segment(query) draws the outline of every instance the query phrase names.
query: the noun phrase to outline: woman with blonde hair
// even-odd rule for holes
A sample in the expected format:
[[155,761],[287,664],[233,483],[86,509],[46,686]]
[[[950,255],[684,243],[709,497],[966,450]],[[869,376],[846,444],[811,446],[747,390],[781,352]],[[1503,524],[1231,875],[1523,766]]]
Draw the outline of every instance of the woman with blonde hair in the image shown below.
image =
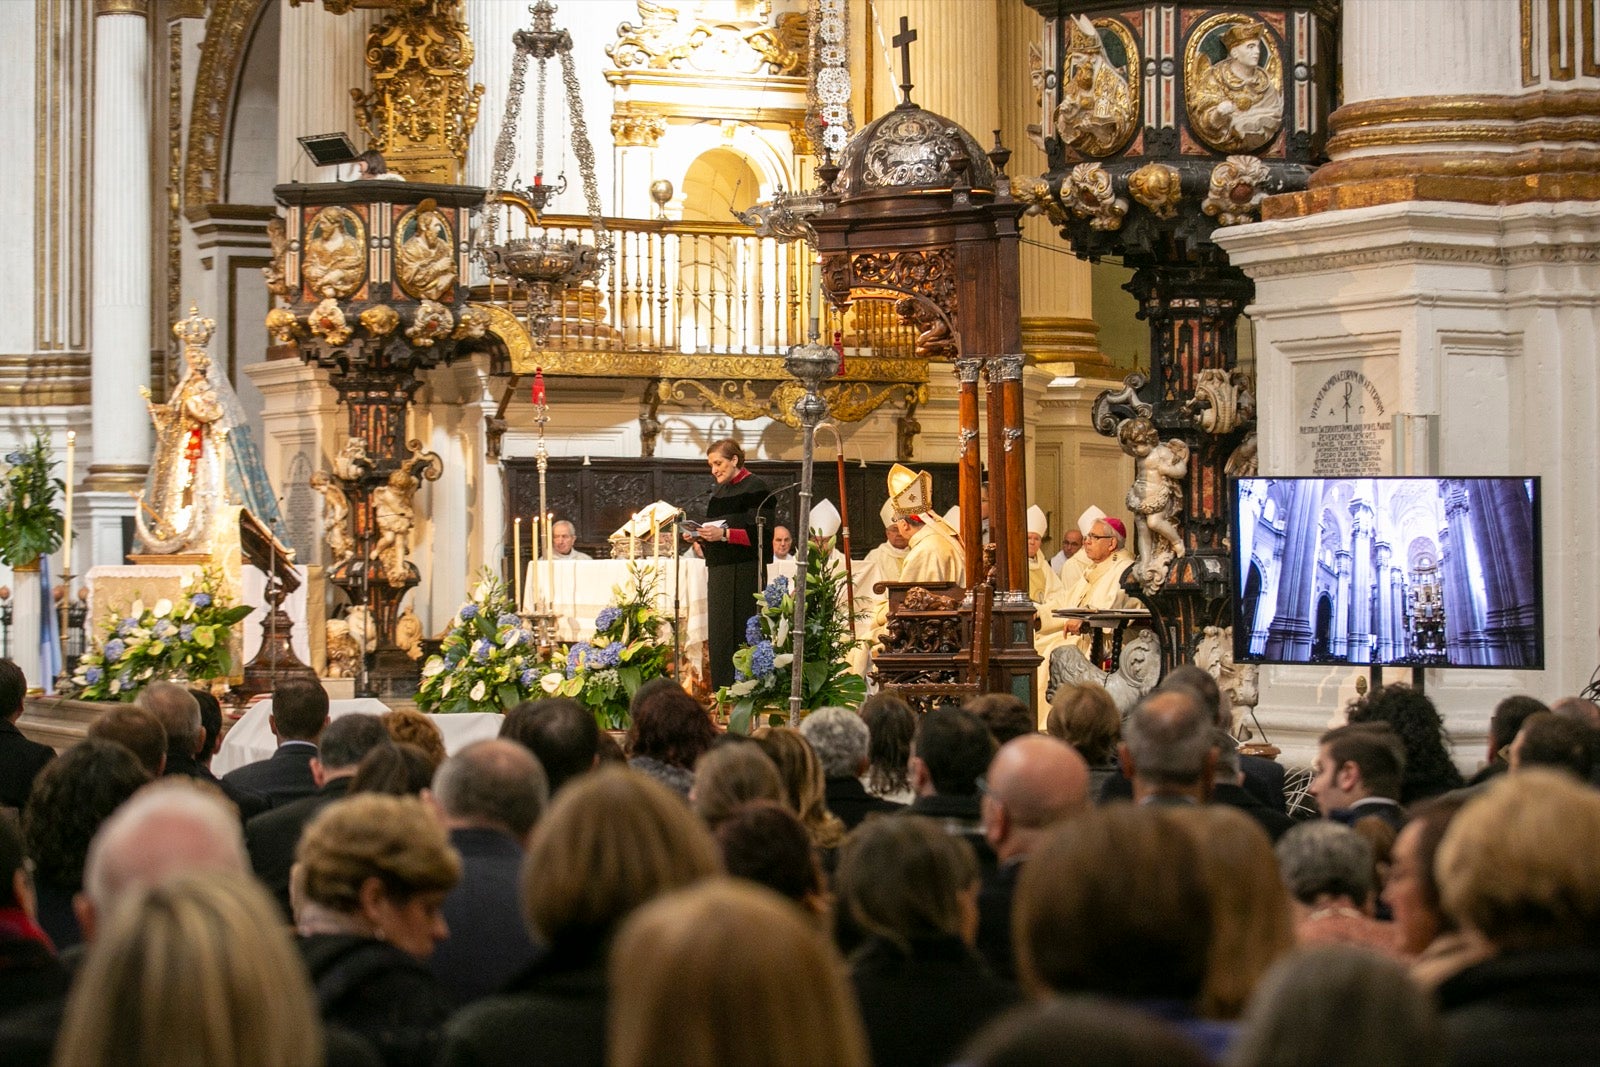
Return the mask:
[[1277,960],[1295,947],[1294,914],[1280,875],[1272,843],[1258,822],[1237,809],[1219,805],[1173,810],[1173,814],[1189,832],[1198,848],[1211,898],[1213,926],[1207,969],[1198,1006],[1201,1015],[1210,1019],[1239,1019],[1260,979]]
[[774,763],[755,743],[745,742],[720,745],[703,754],[695,764],[694,779],[689,795],[691,805],[713,833],[744,806],[755,801],[766,800],[782,802],[785,798],[784,784]]
[[425,963],[438,942],[449,935],[442,914],[443,899],[461,876],[461,863],[441,827],[416,798],[367,793],[346,798],[324,809],[308,826],[299,846],[290,888],[302,952],[313,981],[324,1020],[368,1038],[391,1067],[434,1063],[443,1025],[454,1005]]
[[55,1063],[75,1067],[317,1067],[324,1062],[323,1035],[307,976],[273,902],[254,880],[241,875],[211,872],[177,876],[135,893],[114,910],[91,946],[67,1004]]
[[616,930],[633,911],[662,894],[691,884],[720,871],[716,846],[707,829],[672,790],[643,774],[620,767],[604,767],[569,781],[535,829],[522,869],[523,911],[533,938],[544,946],[546,952],[501,995],[474,1003],[456,1016],[448,1030],[441,1067],[509,1065],[544,1062],[583,1067],[605,1064],[607,997],[605,964]]
[[817,1064],[863,1067],[869,1062],[861,1021],[845,981],[843,965],[831,943],[789,903],[767,889],[731,879],[720,879],[670,895],[639,910],[619,932],[611,963],[610,1064],[614,1067],[646,1067],[666,1063],[690,1067],[810,1067]]
[[395,709],[382,714],[380,718],[391,739],[398,744],[409,744],[415,746],[423,752],[434,770],[447,758],[447,751],[441,730],[428,715],[414,709]]
[[801,820],[816,847],[825,850],[837,848],[844,838],[845,830],[844,823],[828,810],[825,797],[826,787],[822,766],[811,746],[798,731],[787,727],[769,727],[757,732],[756,742],[776,766],[784,785],[784,800]]

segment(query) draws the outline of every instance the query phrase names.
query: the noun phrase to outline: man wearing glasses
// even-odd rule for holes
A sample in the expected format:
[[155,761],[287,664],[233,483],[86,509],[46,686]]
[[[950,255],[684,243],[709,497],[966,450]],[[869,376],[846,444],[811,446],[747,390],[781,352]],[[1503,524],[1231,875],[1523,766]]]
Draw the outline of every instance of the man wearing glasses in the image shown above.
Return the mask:
[[[1083,551],[1089,563],[1078,580],[1067,592],[1064,606],[1068,608],[1088,608],[1100,611],[1122,609],[1137,606],[1123,590],[1121,584],[1124,573],[1132,563],[1131,557],[1123,549],[1127,529],[1120,519],[1105,516],[1094,522],[1085,538]],[[1063,628],[1067,641],[1076,644],[1086,655],[1090,653],[1093,635],[1080,619],[1067,619]]]

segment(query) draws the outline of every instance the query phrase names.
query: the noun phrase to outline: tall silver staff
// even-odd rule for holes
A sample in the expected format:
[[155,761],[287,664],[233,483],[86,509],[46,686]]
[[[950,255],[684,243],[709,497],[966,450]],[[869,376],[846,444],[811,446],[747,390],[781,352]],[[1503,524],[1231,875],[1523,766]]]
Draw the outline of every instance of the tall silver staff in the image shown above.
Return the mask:
[[802,469],[800,483],[794,609],[791,632],[793,636],[793,661],[791,665],[790,725],[797,727],[800,723],[803,702],[802,689],[805,659],[805,599],[807,583],[815,433],[817,425],[828,413],[827,401],[820,393],[821,384],[838,371],[839,355],[833,348],[819,343],[814,332],[811,341],[791,348],[785,359],[785,369],[805,387],[805,394],[795,402],[794,410],[801,422],[803,433]]

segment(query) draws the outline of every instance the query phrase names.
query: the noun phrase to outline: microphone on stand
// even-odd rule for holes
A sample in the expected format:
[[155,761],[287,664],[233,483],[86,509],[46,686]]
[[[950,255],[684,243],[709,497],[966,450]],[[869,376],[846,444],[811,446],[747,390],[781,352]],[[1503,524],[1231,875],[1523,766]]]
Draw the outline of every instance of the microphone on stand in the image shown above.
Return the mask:
[[769,492],[758,505],[756,512],[756,523],[758,531],[758,591],[766,587],[765,575],[766,571],[768,543],[765,537],[765,521],[764,508],[778,494],[798,487],[801,483],[798,480]]

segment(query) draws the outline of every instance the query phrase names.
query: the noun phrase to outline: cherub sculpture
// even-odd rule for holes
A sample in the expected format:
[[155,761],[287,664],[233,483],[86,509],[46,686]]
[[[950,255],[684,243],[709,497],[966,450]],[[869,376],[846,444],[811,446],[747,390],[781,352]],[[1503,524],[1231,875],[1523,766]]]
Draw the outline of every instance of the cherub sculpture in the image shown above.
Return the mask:
[[1133,568],[1145,593],[1152,596],[1164,585],[1168,568],[1172,562],[1185,554],[1182,532],[1177,523],[1182,501],[1180,481],[1187,475],[1189,448],[1182,440],[1160,441],[1138,456],[1136,477],[1124,501],[1134,516],[1138,558]]
[[347,524],[350,511],[348,496],[335,479],[326,472],[318,471],[309,480],[310,486],[322,496],[324,503],[322,521],[324,536],[329,552],[329,569],[338,569],[355,556],[354,541]]

